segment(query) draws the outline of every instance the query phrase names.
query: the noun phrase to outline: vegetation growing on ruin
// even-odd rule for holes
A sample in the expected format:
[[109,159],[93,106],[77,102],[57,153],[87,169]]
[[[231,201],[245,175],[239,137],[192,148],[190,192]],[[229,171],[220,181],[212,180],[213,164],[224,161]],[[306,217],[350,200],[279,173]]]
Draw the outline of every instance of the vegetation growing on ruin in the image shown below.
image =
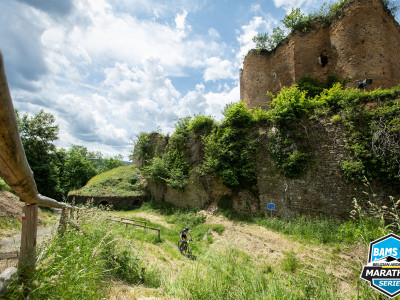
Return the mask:
[[[252,38],[256,46],[256,49],[263,50],[272,51],[289,35],[294,31],[307,32],[314,29],[323,28],[329,25],[341,14],[344,7],[358,0],[339,0],[337,1],[329,1],[322,4],[320,8],[306,15],[298,8],[292,8],[291,12],[285,16],[281,22],[283,24],[284,28],[277,27],[272,29],[272,34],[264,33],[260,33]],[[400,4],[395,0],[383,0],[382,2],[387,10],[393,17],[397,17],[400,10]]]
[[250,186],[254,185],[256,180],[256,174],[255,176],[256,166],[255,156],[256,150],[256,144],[253,133],[254,121],[253,115],[247,109],[243,102],[231,104],[226,107],[223,112],[225,118],[219,127],[214,129],[210,134],[203,139],[205,150],[204,161],[200,172],[203,174],[212,174],[221,176],[224,184],[229,187],[237,187],[245,185]]
[[[223,111],[224,119],[218,124],[209,117],[197,116],[180,120],[176,126],[176,130],[171,137],[166,151],[160,156],[151,158],[145,172],[149,178],[162,181],[173,187],[182,189],[187,183],[190,173],[194,171],[204,175],[220,176],[226,186],[233,188],[244,186],[252,188],[256,180],[256,159],[263,132],[268,132],[267,140],[263,140],[278,170],[287,177],[292,178],[301,176],[313,162],[314,153],[310,151],[310,128],[316,123],[342,125],[347,137],[348,156],[342,164],[343,176],[349,180],[361,181],[365,176],[370,181],[377,180],[394,187],[398,185],[400,178],[399,162],[400,158],[400,86],[387,90],[378,90],[367,92],[343,87],[339,80],[332,80],[322,84],[315,80],[308,79],[289,88],[284,88],[272,99],[270,111],[259,109],[247,110],[245,104],[241,102],[230,104]],[[194,165],[188,144],[196,138],[201,142],[203,149],[198,165]],[[323,87],[334,84],[330,89]],[[200,132],[198,128],[206,128]],[[205,124],[200,126],[192,124]]]

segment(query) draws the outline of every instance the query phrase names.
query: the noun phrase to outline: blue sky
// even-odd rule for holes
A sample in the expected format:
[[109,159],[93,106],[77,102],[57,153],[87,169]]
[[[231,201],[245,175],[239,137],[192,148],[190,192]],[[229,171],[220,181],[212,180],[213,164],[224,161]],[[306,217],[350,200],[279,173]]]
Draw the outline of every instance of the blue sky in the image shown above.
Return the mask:
[[267,1],[217,0],[168,0],[0,0],[0,47],[3,53],[9,84],[15,107],[21,111],[35,114],[41,109],[54,114],[60,127],[60,139],[56,146],[67,148],[73,145],[82,145],[93,151],[100,151],[107,155],[121,154],[126,158],[131,150],[130,139],[140,132],[161,129],[163,133],[171,133],[176,118],[202,113],[220,118],[223,107],[228,103],[239,100],[239,70],[245,55],[253,46],[252,37],[259,32],[270,32],[292,7],[299,7],[306,12],[318,7],[318,0],[273,0]]

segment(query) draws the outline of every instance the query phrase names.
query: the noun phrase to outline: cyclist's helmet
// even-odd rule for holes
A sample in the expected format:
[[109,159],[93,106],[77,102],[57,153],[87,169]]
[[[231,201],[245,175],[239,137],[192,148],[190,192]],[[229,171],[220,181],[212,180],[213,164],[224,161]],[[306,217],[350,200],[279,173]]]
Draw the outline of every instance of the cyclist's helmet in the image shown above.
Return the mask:
[[187,227],[185,227],[185,231],[189,231],[189,228]]

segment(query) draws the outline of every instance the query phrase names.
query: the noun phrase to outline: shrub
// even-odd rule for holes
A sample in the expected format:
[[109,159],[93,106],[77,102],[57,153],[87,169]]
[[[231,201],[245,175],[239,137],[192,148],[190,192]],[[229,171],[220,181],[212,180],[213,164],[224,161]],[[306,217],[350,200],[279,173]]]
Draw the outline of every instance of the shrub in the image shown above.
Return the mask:
[[212,133],[204,139],[205,147],[205,153],[204,162],[200,171],[202,174],[213,173],[222,177],[223,183],[229,187],[236,187],[247,184],[253,184],[255,180],[255,153],[256,149],[254,140],[251,138],[249,129],[242,129],[231,127],[223,127],[213,131]]
[[204,137],[203,141],[205,148],[204,162],[200,170],[202,174],[212,173],[221,176],[224,184],[230,187],[236,187],[247,184],[253,184],[255,181],[255,155],[256,151],[254,138],[251,135],[251,126],[254,125],[252,113],[247,110],[243,102],[228,104],[223,111],[225,117],[221,127],[213,129],[209,135]]
[[272,101],[273,110],[271,110],[272,119],[276,122],[281,125],[297,119],[303,119],[308,116],[309,112],[314,109],[317,105],[317,103],[311,100],[307,96],[305,91],[301,91],[297,86],[292,86],[288,88],[284,87],[279,93]]
[[261,108],[262,107],[258,107],[256,108],[250,110],[250,111],[253,116],[254,122],[258,124],[263,124],[270,123],[271,119],[271,114],[267,111]]
[[365,175],[365,172],[364,167],[361,161],[357,161],[347,160],[341,164],[341,167],[343,171],[346,178],[351,181],[359,181],[363,179]]
[[243,128],[247,128],[251,126],[252,124],[253,118],[251,114],[247,109],[245,103],[240,101],[241,102],[228,104],[223,110],[223,114],[225,118],[223,122],[223,125],[227,126]]
[[291,31],[298,29],[303,29],[303,30],[307,28],[307,23],[309,20],[301,11],[299,8],[292,8],[292,10],[290,14],[286,15],[282,21],[283,25]]
[[302,174],[305,170],[308,162],[309,154],[305,153],[297,148],[302,148],[302,141],[301,139],[297,142],[286,135],[286,136],[281,133],[277,133],[269,136],[268,149],[277,167],[285,176],[290,178],[294,178]]
[[323,90],[325,86],[325,85],[313,77],[305,76],[301,78],[300,79],[297,83],[299,90],[307,92],[307,96],[312,98],[320,94]]
[[161,157],[156,156],[149,161],[149,165],[145,167],[144,172],[149,178],[166,183],[172,187],[175,188],[183,189],[187,183],[191,167],[185,160],[186,144],[189,138],[189,128],[191,121],[190,117],[177,120],[175,127],[175,131],[172,135],[164,152]]
[[211,116],[197,115],[190,121],[188,128],[189,131],[196,133],[202,132],[204,131],[209,132],[214,125],[215,125],[215,121]]
[[143,164],[147,159],[151,158],[153,147],[150,140],[150,133],[141,132],[140,134],[136,135],[136,139],[133,152],[131,158],[134,159],[135,158],[143,161]]
[[144,169],[144,174],[146,175],[150,178],[154,180],[161,181],[165,182],[169,175],[167,164],[165,160],[159,157],[154,157],[150,162],[148,166]]

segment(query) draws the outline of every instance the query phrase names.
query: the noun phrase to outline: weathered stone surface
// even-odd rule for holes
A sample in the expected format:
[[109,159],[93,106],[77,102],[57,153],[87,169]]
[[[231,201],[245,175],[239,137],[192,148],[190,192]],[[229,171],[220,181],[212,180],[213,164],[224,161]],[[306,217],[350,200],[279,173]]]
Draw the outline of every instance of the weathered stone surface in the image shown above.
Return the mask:
[[189,179],[189,182],[183,190],[174,189],[164,184],[158,182],[150,181],[148,187],[151,197],[158,201],[165,201],[179,207],[194,207],[203,208],[213,203],[218,202],[222,196],[233,194],[231,190],[223,185],[220,178],[207,179],[201,178],[199,174],[193,172]]
[[[245,57],[240,79],[241,100],[248,104],[248,108],[259,107],[268,107],[270,99],[266,94],[270,92],[276,94],[285,86],[290,86],[304,76],[310,76],[324,81],[329,74],[335,74],[342,78],[351,78],[355,80],[373,79],[373,84],[369,85],[367,89],[390,88],[400,83],[400,26],[387,11],[381,0],[358,0],[345,7],[339,18],[328,27],[306,33],[296,32],[286,39],[272,52],[252,50]],[[351,87],[357,87],[357,82],[347,84]]]
[[391,194],[397,200],[399,196],[377,184],[372,183],[370,188],[345,182],[340,165],[349,156],[345,147],[345,141],[342,125],[316,121],[309,125],[307,138],[309,150],[312,156],[310,164],[307,170],[300,178],[292,179],[286,178],[276,167],[268,151],[268,134],[264,134],[259,137],[260,141],[257,158],[257,190],[252,192],[245,189],[233,191],[223,185],[221,178],[203,177],[193,172],[186,187],[183,191],[177,190],[157,182],[149,182],[148,186],[152,197],[157,201],[165,201],[180,207],[196,207],[201,208],[216,207],[219,202],[239,212],[252,215],[262,215],[269,216],[271,212],[267,210],[267,203],[275,203],[275,210],[272,214],[289,217],[297,215],[326,216],[342,218],[348,218],[353,207],[352,201],[355,196],[359,200],[366,197],[363,191],[370,192],[371,187],[376,195],[375,200],[379,203],[387,203]]

